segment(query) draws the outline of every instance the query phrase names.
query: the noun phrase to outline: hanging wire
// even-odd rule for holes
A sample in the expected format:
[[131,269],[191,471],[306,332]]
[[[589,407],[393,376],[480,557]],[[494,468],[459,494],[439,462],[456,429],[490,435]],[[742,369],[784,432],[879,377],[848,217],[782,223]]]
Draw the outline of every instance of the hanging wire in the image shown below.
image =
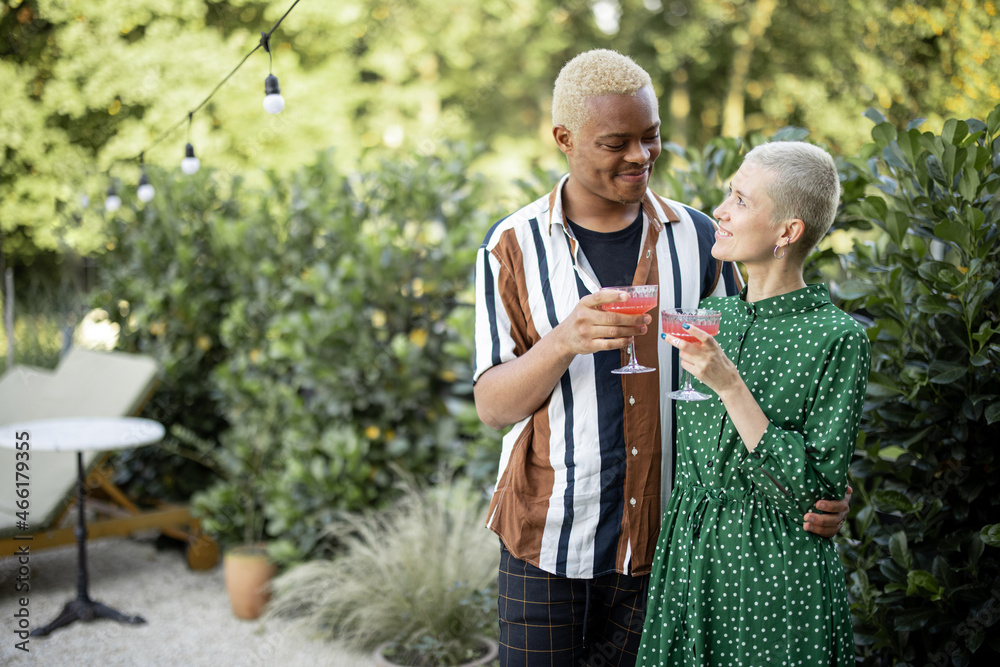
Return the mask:
[[175,131],[187,120],[188,124],[188,136],[190,136],[190,126],[194,114],[201,110],[219,90],[243,65],[257,50],[263,47],[269,57],[269,74],[271,69],[270,37],[301,0],[295,0],[280,19],[266,33],[261,31],[261,38],[258,44],[249,52],[243,58],[211,91],[198,105],[187,113],[187,119],[183,118],[156,137],[139,155],[133,158],[122,159],[118,161],[130,161],[138,159],[140,167],[143,163],[144,153],[155,147]]

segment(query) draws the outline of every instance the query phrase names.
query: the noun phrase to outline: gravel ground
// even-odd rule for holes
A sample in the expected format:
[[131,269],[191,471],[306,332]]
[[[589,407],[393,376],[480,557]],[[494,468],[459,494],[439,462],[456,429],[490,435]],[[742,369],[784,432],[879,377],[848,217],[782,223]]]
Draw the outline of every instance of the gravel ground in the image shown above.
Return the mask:
[[0,665],[27,665],[97,667],[172,667],[262,667],[273,666],[374,667],[372,657],[349,652],[335,644],[311,638],[287,621],[270,619],[249,621],[237,619],[231,612],[224,585],[221,564],[210,571],[191,571],[186,565],[182,550],[174,548],[158,548],[152,539],[104,538],[88,543],[90,597],[124,613],[141,615],[148,622],[136,626],[105,620],[77,622],[53,632],[49,637],[30,637],[27,654],[17,648],[17,614],[21,597],[27,597],[31,628],[41,627],[55,618],[66,603],[76,597],[76,546],[47,549],[30,555],[30,593],[16,592],[18,565],[14,557],[0,558]]

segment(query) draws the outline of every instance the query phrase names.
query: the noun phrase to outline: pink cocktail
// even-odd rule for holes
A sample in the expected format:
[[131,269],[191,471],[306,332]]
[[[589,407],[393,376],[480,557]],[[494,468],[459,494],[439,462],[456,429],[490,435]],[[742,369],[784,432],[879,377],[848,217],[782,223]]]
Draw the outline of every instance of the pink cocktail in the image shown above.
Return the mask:
[[[693,308],[675,308],[661,311],[662,326],[664,335],[670,335],[691,343],[699,343],[698,339],[690,333],[690,328],[698,328],[715,337],[720,331],[721,311]],[[683,388],[668,393],[667,397],[677,400],[706,400],[709,396],[693,389],[690,372],[683,370]]]
[[[663,328],[665,333],[690,342],[696,342],[697,338],[688,332],[690,331],[683,329],[683,323],[676,320],[670,320],[669,323],[664,315],[663,322]],[[717,321],[713,324],[696,324],[695,326],[712,336],[718,335],[720,326]]]
[[[629,314],[642,314],[656,307],[658,303],[656,295],[650,297],[646,296],[642,297],[632,296],[625,302],[615,302],[604,304],[602,309],[609,311],[619,312]],[[620,289],[618,288],[606,288],[609,289]]]
[[[602,310],[633,315],[639,315],[655,308],[658,304],[657,285],[640,285],[636,286],[614,286],[601,289],[628,293],[628,299],[624,301],[616,301],[601,305]],[[627,374],[651,372],[656,369],[640,365],[636,358],[634,336],[629,337],[629,362],[623,367],[611,371],[616,374]]]

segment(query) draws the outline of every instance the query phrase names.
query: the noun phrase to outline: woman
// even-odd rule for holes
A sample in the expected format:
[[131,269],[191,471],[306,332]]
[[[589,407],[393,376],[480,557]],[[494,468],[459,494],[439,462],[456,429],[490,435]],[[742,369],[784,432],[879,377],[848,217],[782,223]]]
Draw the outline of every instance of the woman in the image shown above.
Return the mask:
[[831,303],[826,286],[804,284],[803,260],[831,226],[839,198],[839,180],[832,158],[820,149],[802,142],[775,142],[753,148],[732,180],[729,196],[714,212],[719,223],[713,256],[744,264],[749,282],[739,296],[705,299],[701,307],[723,311],[718,339],[692,328],[698,343],[665,336],[679,351],[683,368],[692,373],[709,400],[677,402],[678,434],[677,480],[666,510],[650,582],[649,602],[637,665],[854,665],[853,638],[843,572],[833,543],[803,530],[800,517],[817,498],[841,498],[847,485],[847,471],[857,438],[870,362],[870,346],[862,326]]

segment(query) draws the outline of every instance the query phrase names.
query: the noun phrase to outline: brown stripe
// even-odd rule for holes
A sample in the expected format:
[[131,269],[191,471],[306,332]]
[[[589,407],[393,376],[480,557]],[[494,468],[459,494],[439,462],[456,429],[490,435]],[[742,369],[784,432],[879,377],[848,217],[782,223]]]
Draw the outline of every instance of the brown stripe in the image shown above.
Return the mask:
[[497,289],[503,307],[511,321],[511,327],[509,333],[515,344],[514,355],[521,356],[532,346],[540,340],[540,336],[532,321],[522,253],[513,230],[508,230],[503,233],[492,251],[493,255],[505,270],[499,274],[497,281]]
[[[491,521],[489,527],[497,533],[514,556],[538,566],[545,523],[554,484],[554,473],[549,460],[550,427],[548,413],[550,397],[535,412],[513,447],[506,467],[499,480],[490,507]],[[497,288],[503,307],[512,321],[510,334],[515,343],[514,353],[520,357],[541,338],[532,321],[522,251],[512,230],[505,231],[492,251],[494,256],[506,270],[499,274]]]
[[[641,565],[632,574],[640,574],[648,572],[660,522],[651,523],[648,517],[659,516],[659,496],[661,449],[659,416],[660,412],[658,342],[660,312],[657,308],[650,312],[653,319],[644,335],[635,337],[638,363],[658,369],[654,372],[621,376],[624,404],[624,430],[627,464],[624,488],[624,513],[622,519],[622,537],[618,545],[617,562],[619,566],[623,565],[629,541],[633,548],[632,561]],[[655,245],[659,233],[650,228],[646,247],[652,249],[643,281],[635,284],[659,284]],[[624,350],[622,354],[623,364],[628,358]],[[636,498],[636,506],[631,505],[631,498]],[[632,454],[633,447],[639,452],[636,456]],[[636,551],[637,546],[645,547],[640,551]]]

